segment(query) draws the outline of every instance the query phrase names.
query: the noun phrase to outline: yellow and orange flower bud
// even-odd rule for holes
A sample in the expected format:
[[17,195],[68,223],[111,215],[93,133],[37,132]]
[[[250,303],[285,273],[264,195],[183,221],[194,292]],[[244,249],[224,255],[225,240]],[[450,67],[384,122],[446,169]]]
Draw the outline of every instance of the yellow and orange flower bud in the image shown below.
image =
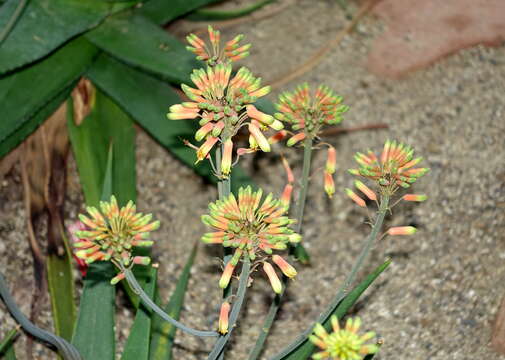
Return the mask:
[[304,139],[305,139],[306,136],[305,133],[301,132],[291,137],[287,142],[287,146],[290,147],[294,146],[295,144]]
[[289,182],[285,187],[282,194],[281,199],[280,197],[281,202],[285,207],[289,208],[290,204],[293,187]]
[[297,273],[296,269],[292,266],[280,256],[278,255],[273,255],[272,260],[280,269],[283,273],[283,274],[289,278],[294,278],[297,274]]
[[333,178],[332,174],[328,173],[329,172],[324,172],[324,189],[328,196],[331,198],[335,192],[335,187]]
[[212,148],[216,143],[219,139],[216,137],[209,136],[205,142],[201,146],[198,150],[197,153],[197,163],[202,160],[205,159],[208,154]]
[[404,201],[418,202],[422,202],[426,200],[428,196],[424,195],[410,194],[406,194],[402,197]]
[[392,236],[403,235],[412,235],[416,233],[417,231],[417,229],[415,227],[411,226],[403,226],[401,227],[394,227],[390,228],[387,232],[387,234]]
[[336,150],[333,146],[329,146],[327,152],[327,160],[326,162],[325,171],[330,174],[334,174],[336,170]]
[[222,288],[226,288],[227,287],[229,283],[235,267],[231,262],[227,262],[229,263],[226,265],[222,275],[219,282],[219,286]]
[[231,309],[230,303],[229,303],[225,301],[221,306],[219,320],[218,329],[219,333],[223,334],[223,335],[227,333],[228,332],[229,322],[229,317],[230,307]]
[[368,187],[365,184],[358,180],[355,180],[354,185],[355,183],[356,188],[358,189],[370,199],[370,200],[375,201],[377,200],[377,197],[375,193]]
[[195,134],[195,138],[198,142],[199,141],[203,140],[208,133],[213,129],[214,125],[213,123],[209,122],[200,128]]
[[230,174],[231,170],[232,161],[233,143],[231,139],[229,139],[225,141],[223,148],[223,154],[221,164],[221,169],[222,175],[227,176]]
[[271,125],[274,121],[274,120],[273,116],[264,113],[260,111],[253,105],[247,105],[246,107],[247,115],[252,119],[258,120],[260,122],[266,125]]
[[358,205],[361,207],[366,207],[366,202],[351,190],[352,189],[346,188],[345,191],[347,195],[348,196]]
[[268,262],[265,261],[263,264],[263,269],[269,279],[271,286],[275,293],[280,294],[282,291],[282,284],[272,265]]
[[259,128],[256,121],[252,121],[249,125],[249,130],[255,141],[262,151],[266,152],[270,152],[271,150],[270,145],[268,141]]

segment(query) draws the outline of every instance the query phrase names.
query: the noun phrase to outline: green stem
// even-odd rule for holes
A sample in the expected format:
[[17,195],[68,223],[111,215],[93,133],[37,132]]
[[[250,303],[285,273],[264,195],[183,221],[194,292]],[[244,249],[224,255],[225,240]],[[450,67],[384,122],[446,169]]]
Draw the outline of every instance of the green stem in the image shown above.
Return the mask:
[[303,162],[302,177],[300,185],[300,190],[298,200],[296,204],[296,211],[295,215],[297,221],[295,229],[295,232],[299,233],[301,231],[303,219],[304,211],[308,189],[310,173],[311,162],[312,152],[312,145],[313,141],[311,137],[307,136],[304,141],[304,153]]
[[207,360],[214,360],[222,358],[223,350],[230,337],[232,332],[236,325],[237,320],[245,298],[250,270],[250,260],[248,256],[245,256],[242,265],[242,269],[239,281],[239,284],[236,297],[229,318],[229,329],[227,333],[219,338],[216,343]]
[[64,339],[47,331],[41,329],[34,325],[21,311],[17,306],[9,291],[3,275],[0,272],[0,295],[8,310],[16,321],[20,324],[24,331],[31,335],[35,338],[44,342],[52,345],[57,348],[58,351],[64,360],[82,360],[81,356],[75,347]]
[[[331,315],[340,302],[344,299],[358,272],[362,266],[370,251],[379,232],[382,227],[385,216],[388,210],[389,202],[389,196],[382,196],[377,217],[370,234],[367,238],[358,258],[350,272],[339,289],[336,296],[333,301],[325,312],[321,314],[317,322],[322,323],[326,321]],[[280,360],[294,349],[301,345],[313,330],[313,325],[305,331],[293,342],[272,358],[270,360]]]
[[163,311],[159,306],[155,304],[152,300],[144,291],[136,279],[133,273],[130,269],[123,269],[124,273],[129,284],[132,288],[139,296],[144,305],[149,309],[153,311],[166,321],[172,324],[172,325],[185,332],[192,335],[202,337],[216,337],[220,335],[217,332],[213,331],[203,331],[197,330],[190,328],[185,325],[174,319]]
[[[231,191],[231,173],[227,178],[223,179],[221,171],[221,164],[222,154],[224,151],[224,142],[216,151],[216,162],[215,167],[218,172],[218,196],[219,200],[222,200],[230,195]],[[225,247],[223,254],[223,264],[225,265],[231,260],[232,256],[232,249]],[[222,297],[224,301],[229,298],[232,294],[232,288],[231,283],[225,288],[224,287]],[[217,357],[218,360],[224,360],[224,352],[220,350],[220,353]]]
[[[302,174],[299,195],[295,210],[295,217],[297,221],[295,229],[295,232],[300,233],[302,227],[304,210],[306,201],[309,183],[312,152],[312,145],[313,141],[311,137],[307,136],[304,141],[304,152]],[[276,296],[271,304],[267,315],[261,328],[260,334],[254,346],[249,353],[249,360],[256,360],[260,355],[263,349],[264,345],[281,303],[282,298],[288,284],[289,278],[282,276],[283,288],[282,292]],[[300,243],[290,247],[290,254],[301,260],[300,254],[304,254],[304,258],[307,259],[308,257],[305,250]]]

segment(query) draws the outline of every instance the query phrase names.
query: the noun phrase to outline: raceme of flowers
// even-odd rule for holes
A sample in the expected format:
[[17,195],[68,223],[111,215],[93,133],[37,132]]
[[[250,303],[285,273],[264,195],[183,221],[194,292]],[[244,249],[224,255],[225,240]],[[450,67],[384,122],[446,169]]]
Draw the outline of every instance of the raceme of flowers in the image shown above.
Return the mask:
[[218,285],[223,288],[227,287],[235,268],[240,260],[245,257],[262,265],[274,291],[279,294],[282,290],[282,284],[269,259],[289,278],[294,277],[297,272],[288,262],[278,255],[272,255],[274,250],[286,250],[289,243],[296,243],[301,241],[301,236],[288,227],[296,221],[285,216],[288,208],[283,201],[275,199],[271,193],[262,200],[262,190],[253,191],[251,187],[239,188],[238,199],[232,194],[223,200],[219,200],[209,205],[209,214],[203,215],[202,220],[205,224],[212,227],[215,231],[204,234],[201,241],[212,244],[221,244],[225,247],[232,247],[236,249],[231,259],[226,265]]
[[[429,168],[415,168],[414,166],[422,161],[422,157],[413,158],[414,151],[410,146],[395,142],[387,140],[379,158],[369,149],[366,154],[360,153],[356,153],[355,158],[359,165],[359,169],[349,169],[350,174],[361,176],[373,180],[379,185],[381,193],[389,196],[396,192],[399,187],[407,188],[417,180],[428,172]],[[422,201],[420,198],[413,201]]]
[[365,356],[369,354],[375,354],[378,350],[378,346],[374,344],[366,344],[367,341],[375,337],[375,332],[368,332],[363,335],[358,335],[358,331],[361,325],[361,321],[359,317],[354,318],[348,318],[346,323],[345,328],[340,328],[339,322],[337,317],[334,314],[330,319],[333,331],[329,334],[321,324],[316,324],[313,330],[314,334],[309,337],[310,341],[322,350],[311,357],[315,360],[327,359],[338,360],[361,360]]
[[240,41],[245,37],[241,34],[224,44],[226,45],[221,49],[220,44],[220,32],[212,28],[212,26],[208,26],[208,30],[210,45],[206,44],[201,38],[194,34],[189,34],[186,38],[188,42],[191,46],[185,47],[190,51],[197,55],[197,60],[205,61],[210,66],[237,61],[243,59],[249,55],[248,51],[251,46],[251,44],[240,46]]
[[171,106],[167,117],[172,120],[183,119],[199,119],[200,128],[194,136],[197,141],[206,140],[197,151],[197,162],[206,158],[211,150],[218,141],[222,142],[225,146],[221,167],[222,175],[227,176],[231,170],[233,145],[232,138],[242,126],[247,126],[250,134],[249,140],[251,150],[261,149],[266,152],[270,151],[270,145],[263,133],[268,127],[278,130],[283,129],[283,124],[271,116],[260,111],[252,104],[259,98],[269,93],[270,86],[261,87],[261,79],[254,77],[248,69],[243,67],[231,78],[232,70],[231,64],[220,64],[205,69],[198,69],[193,71],[191,78],[197,88],[193,88],[183,84],[182,89],[191,101]]
[[319,131],[324,124],[331,125],[339,124],[343,119],[343,114],[348,111],[349,107],[342,104],[342,97],[334,94],[332,90],[324,85],[320,85],[313,96],[311,96],[308,83],[304,83],[296,88],[294,92],[283,92],[279,97],[279,101],[275,106],[279,112],[274,114],[275,118],[284,122],[290,123],[293,131],[303,130],[294,135],[288,140],[287,145],[292,146],[302,140],[307,136],[316,137]]
[[[74,247],[78,249],[76,256],[84,260],[88,264],[98,260],[111,261],[120,269],[131,266],[135,264],[146,265],[150,264],[150,258],[143,256],[132,256],[133,247],[147,247],[152,246],[153,242],[147,239],[152,231],[159,228],[159,221],[151,222],[152,218],[151,214],[136,213],[136,208],[133,202],[129,201],[126,206],[119,208],[115,197],[111,196],[110,202],[100,201],[100,210],[94,207],[87,207],[88,216],[80,214],[79,218],[86,228],[75,232],[79,241],[74,243]],[[125,274],[121,272],[112,279],[110,283],[115,284],[124,278]]]

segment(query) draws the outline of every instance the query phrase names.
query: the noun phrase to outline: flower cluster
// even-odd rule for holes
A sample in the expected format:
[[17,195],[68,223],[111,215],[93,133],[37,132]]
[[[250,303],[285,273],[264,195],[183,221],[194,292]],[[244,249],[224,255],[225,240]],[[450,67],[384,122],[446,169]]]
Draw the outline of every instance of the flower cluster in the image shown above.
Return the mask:
[[[391,141],[387,140],[380,158],[377,157],[372,151],[368,150],[367,155],[358,152],[354,157],[360,166],[358,169],[350,169],[349,172],[354,175],[367,178],[373,180],[379,188],[381,197],[391,197],[400,188],[407,188],[419,178],[423,176],[430,169],[426,168],[413,168],[423,159],[420,157],[413,159],[414,150],[411,147],[395,141]],[[370,200],[378,203],[380,199],[375,192],[359,180],[354,180],[354,186]],[[385,234],[393,236],[400,235],[412,235],[418,230],[412,226],[391,227]],[[355,203],[361,207],[367,208],[366,201],[352,190],[346,187],[345,192]],[[427,199],[427,195],[413,194],[405,194],[397,201],[402,201],[421,202]]]
[[284,92],[279,97],[279,102],[276,106],[279,112],[274,115],[276,119],[292,124],[291,125],[292,130],[297,131],[302,130],[290,138],[287,143],[288,146],[292,146],[303,139],[307,136],[316,137],[323,125],[334,125],[340,123],[343,119],[342,115],[348,111],[349,107],[342,104],[342,97],[334,94],[333,91],[326,86],[320,85],[312,98],[308,84],[304,83],[303,85],[298,86],[294,92]]
[[[206,243],[221,244],[225,247],[232,247],[236,249],[231,259],[226,266],[220,280],[219,285],[223,288],[227,287],[235,268],[242,257],[248,257],[251,261],[258,260],[258,263],[263,263],[263,269],[268,277],[274,291],[279,294],[282,290],[282,285],[273,267],[267,260],[274,250],[282,250],[287,249],[289,243],[298,243],[302,237],[288,227],[295,222],[286,216],[287,206],[280,200],[276,200],[271,193],[262,201],[262,190],[252,191],[251,187],[239,189],[238,199],[232,194],[223,200],[219,200],[209,205],[210,214],[202,216],[202,221],[207,225],[213,227],[216,231],[204,234],[202,241]],[[281,257],[274,254],[271,259],[287,277],[293,278],[297,273],[295,269]]]
[[[332,125],[340,123],[343,119],[343,114],[348,111],[349,107],[342,104],[342,97],[336,95],[326,86],[320,85],[312,97],[310,91],[308,84],[304,83],[296,88],[295,92],[284,92],[279,97],[279,101],[276,105],[278,112],[273,115],[278,120],[291,124],[291,128],[295,133],[287,140],[287,146],[293,146],[307,137],[314,138],[318,136],[320,130],[323,125]],[[324,188],[330,199],[335,191],[333,176],[335,172],[336,162],[336,151],[334,147],[329,144],[323,144],[328,146],[327,159],[324,174]],[[277,133],[280,138],[286,135]],[[274,142],[278,139],[271,138]]]
[[347,320],[345,328],[341,329],[337,318],[334,314],[331,318],[331,323],[333,332],[329,334],[321,324],[316,324],[313,330],[314,334],[309,337],[310,341],[324,351],[316,353],[311,357],[315,360],[325,359],[342,360],[361,360],[365,355],[374,354],[378,351],[378,346],[374,344],[364,344],[369,340],[376,336],[374,332],[368,332],[363,335],[358,335],[358,331],[361,325],[361,321],[359,317],[352,319],[351,317]]
[[245,37],[241,34],[227,42],[222,50],[220,46],[220,32],[214,29],[210,26],[208,26],[210,45],[208,45],[200,38],[196,34],[191,34],[186,37],[187,41],[192,46],[188,46],[187,49],[197,55],[197,60],[205,61],[210,66],[214,66],[218,64],[229,63],[243,59],[249,55],[248,51],[252,44],[247,44],[242,46],[238,43]]
[[[349,169],[350,174],[361,176],[375,181],[380,187],[381,194],[390,196],[395,193],[398,187],[407,188],[418,179],[428,172],[429,168],[415,168],[413,167],[422,161],[422,157],[413,158],[414,151],[411,147],[395,141],[391,141],[387,140],[379,158],[369,149],[366,155],[358,152],[354,157],[360,166],[358,169]],[[415,201],[423,201],[419,199]]]
[[269,93],[270,86],[261,87],[261,79],[254,77],[248,69],[243,67],[231,78],[232,68],[230,64],[219,64],[214,67],[203,69],[194,70],[191,76],[192,81],[196,85],[196,89],[183,84],[182,89],[191,101],[171,106],[167,117],[172,120],[183,119],[200,119],[200,128],[194,136],[197,141],[206,140],[197,151],[197,162],[206,158],[215,144],[220,141],[225,145],[221,168],[222,175],[227,176],[231,169],[233,145],[232,138],[241,127],[247,125],[250,133],[249,143],[252,150],[260,149],[266,152],[270,151],[270,146],[267,139],[262,132],[269,127],[279,131],[284,127],[281,122],[260,111],[252,104],[259,98]]
[[[80,214],[79,219],[85,225],[85,229],[74,232],[80,240],[73,245],[78,249],[76,256],[84,260],[88,264],[98,260],[111,261],[120,269],[136,264],[147,265],[151,262],[149,257],[131,255],[133,247],[142,247],[151,246],[154,242],[147,240],[149,233],[159,228],[159,221],[151,222],[152,214],[136,213],[136,208],[131,200],[126,206],[119,208],[116,198],[112,196],[110,202],[100,202],[100,211],[94,207],[88,207],[87,211],[90,217]],[[124,278],[124,273],[120,272],[117,276],[112,279],[110,283],[115,284]]]

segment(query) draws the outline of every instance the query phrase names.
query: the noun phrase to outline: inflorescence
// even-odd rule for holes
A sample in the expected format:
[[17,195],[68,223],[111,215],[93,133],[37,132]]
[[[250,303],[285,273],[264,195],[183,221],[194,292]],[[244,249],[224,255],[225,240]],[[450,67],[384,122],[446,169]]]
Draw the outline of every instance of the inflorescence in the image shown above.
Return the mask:
[[308,84],[304,83],[303,85],[298,86],[294,92],[283,92],[279,97],[279,101],[276,105],[278,112],[274,115],[276,119],[289,123],[294,131],[300,131],[288,140],[287,145],[291,147],[308,136],[313,138],[318,136],[319,131],[324,124],[331,125],[339,124],[343,119],[343,114],[348,111],[349,107],[342,104],[342,97],[334,94],[332,90],[324,85],[320,85],[312,98]]
[[407,188],[417,180],[428,172],[429,168],[415,168],[413,167],[422,161],[422,157],[413,158],[414,151],[410,146],[395,142],[387,140],[379,158],[369,149],[366,155],[362,153],[356,153],[355,159],[360,166],[358,169],[350,169],[349,172],[354,175],[361,176],[375,181],[379,186],[381,194],[390,196],[396,192],[399,187]]
[[[100,210],[94,207],[87,207],[87,211],[90,217],[80,214],[79,219],[85,225],[85,229],[74,232],[80,241],[73,243],[78,250],[75,255],[89,264],[95,261],[111,261],[121,270],[130,267],[135,264],[146,265],[150,264],[150,258],[143,256],[133,256],[132,252],[134,247],[147,247],[152,246],[153,242],[147,239],[150,233],[159,228],[159,221],[151,222],[152,214],[136,213],[136,207],[132,201],[120,209],[115,197],[111,196],[110,202],[100,201]],[[121,271],[110,283],[115,284],[124,278],[125,274]]]
[[280,256],[276,255],[271,256],[274,250],[286,250],[289,243],[298,243],[302,237],[288,227],[296,221],[285,216],[288,207],[280,200],[276,200],[271,193],[261,202],[263,190],[253,191],[251,187],[239,189],[238,199],[232,194],[223,200],[219,200],[209,205],[210,214],[202,216],[202,221],[207,225],[212,227],[217,231],[207,233],[201,238],[204,243],[221,244],[225,247],[232,247],[236,249],[230,261],[226,265],[218,285],[223,288],[227,287],[235,268],[242,257],[247,257],[252,261],[263,264],[263,269],[268,277],[274,291],[279,294],[282,290],[282,285],[273,267],[267,260],[270,256],[272,260],[286,276],[292,278],[297,274],[296,270]]
[[378,351],[378,346],[374,344],[366,344],[367,341],[375,337],[375,332],[368,332],[363,335],[358,335],[358,331],[361,325],[361,321],[359,317],[347,319],[345,328],[340,328],[339,322],[337,317],[334,315],[330,318],[333,332],[329,333],[326,330],[320,323],[316,324],[313,330],[314,334],[309,337],[310,341],[324,351],[316,353],[311,357],[315,360],[327,359],[338,360],[361,360],[365,355],[374,354]]

